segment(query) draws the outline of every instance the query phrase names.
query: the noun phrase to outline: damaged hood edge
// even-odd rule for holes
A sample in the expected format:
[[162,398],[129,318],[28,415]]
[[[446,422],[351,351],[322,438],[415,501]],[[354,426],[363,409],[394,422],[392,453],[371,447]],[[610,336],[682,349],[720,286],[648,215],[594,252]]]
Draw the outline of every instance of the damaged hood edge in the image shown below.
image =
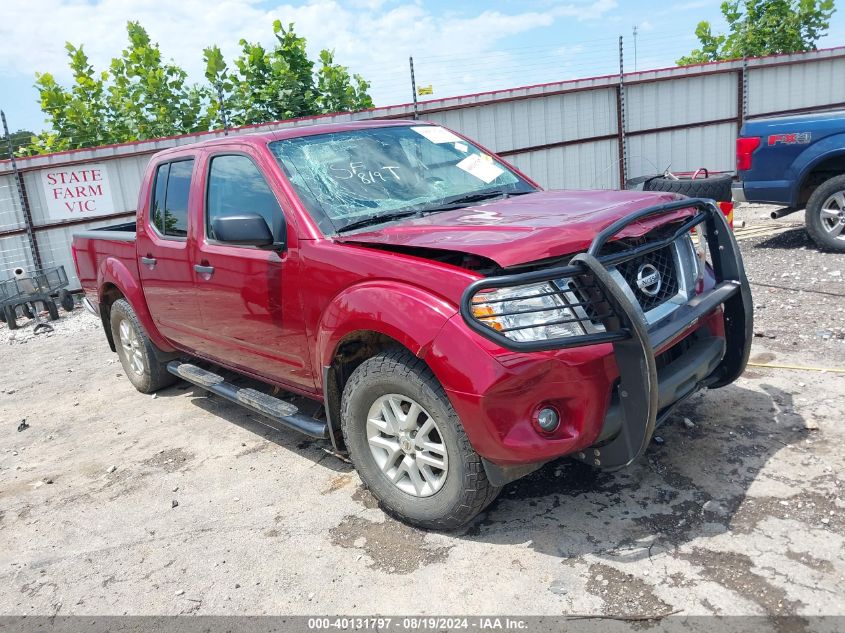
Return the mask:
[[[403,220],[378,229],[334,237],[335,242],[373,246],[435,249],[459,252],[481,256],[493,261],[503,268],[571,254],[586,250],[599,232],[614,222],[644,208],[684,198],[678,194],[624,191],[542,191],[537,193],[434,214],[422,218]],[[683,209],[635,222],[617,234],[617,238],[641,236],[657,226],[692,214],[692,209]]]

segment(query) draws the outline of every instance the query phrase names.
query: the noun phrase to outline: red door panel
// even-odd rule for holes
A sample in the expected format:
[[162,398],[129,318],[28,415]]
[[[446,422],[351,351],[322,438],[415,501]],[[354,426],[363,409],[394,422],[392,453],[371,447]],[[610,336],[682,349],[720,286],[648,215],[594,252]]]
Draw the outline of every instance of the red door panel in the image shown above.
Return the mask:
[[136,236],[139,272],[146,302],[156,326],[162,335],[177,346],[191,350],[196,348],[204,336],[204,327],[194,288],[194,277],[191,254],[195,242],[189,234],[188,219],[191,205],[201,202],[190,192],[194,160],[181,160],[173,163],[163,163],[155,168],[151,199],[139,219]]
[[252,247],[228,245],[214,240],[212,218],[226,214],[257,213],[263,216],[274,234],[280,236],[285,232],[285,217],[265,171],[260,168],[260,158],[245,146],[243,152],[208,156],[204,162],[202,173],[205,201],[197,223],[197,246],[195,262],[200,268],[193,272],[205,328],[201,351],[204,355],[276,382],[287,384],[311,391],[315,386],[302,311],[297,239],[294,230],[286,231],[286,248],[280,252]]

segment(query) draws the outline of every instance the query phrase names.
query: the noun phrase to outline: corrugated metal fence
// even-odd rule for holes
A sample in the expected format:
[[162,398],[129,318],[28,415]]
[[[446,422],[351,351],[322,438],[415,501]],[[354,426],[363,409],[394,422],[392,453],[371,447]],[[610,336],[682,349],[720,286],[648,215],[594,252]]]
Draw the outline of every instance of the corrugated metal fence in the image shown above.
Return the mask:
[[[654,70],[546,84],[422,102],[419,106],[419,117],[451,127],[502,155],[547,188],[620,188],[626,179],[670,169],[682,172],[700,167],[727,172],[734,168],[734,141],[744,118],[792,113],[845,106],[845,46],[821,51]],[[150,155],[161,149],[222,135],[219,131],[39,156],[17,160],[25,191],[25,202],[18,198],[10,161],[0,161],[0,279],[8,277],[15,266],[33,267],[33,257],[26,232],[24,203],[29,206],[37,249],[44,266],[64,264],[71,279],[71,288],[78,288],[70,253],[71,234],[77,230],[105,225],[134,214],[142,174]],[[87,217],[56,215],[47,178],[52,172],[87,166],[106,175],[107,212],[92,220]],[[325,115],[229,130],[235,134],[349,120],[412,118],[413,105],[405,104],[350,114]]]

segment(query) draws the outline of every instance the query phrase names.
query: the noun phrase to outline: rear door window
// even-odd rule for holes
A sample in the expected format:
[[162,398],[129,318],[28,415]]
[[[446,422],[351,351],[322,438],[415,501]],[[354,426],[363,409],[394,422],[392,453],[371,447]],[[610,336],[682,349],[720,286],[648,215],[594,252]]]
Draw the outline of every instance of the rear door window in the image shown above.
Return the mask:
[[171,163],[168,180],[164,219],[164,232],[166,236],[186,237],[188,225],[188,205],[192,173],[194,163],[193,159]]
[[189,200],[194,159],[163,163],[157,168],[151,212],[151,221],[157,232],[164,236],[179,238],[187,237]]
[[156,171],[154,191],[151,213],[151,222],[160,234],[164,235],[164,213],[167,182],[170,167],[170,163],[165,163],[157,167]]

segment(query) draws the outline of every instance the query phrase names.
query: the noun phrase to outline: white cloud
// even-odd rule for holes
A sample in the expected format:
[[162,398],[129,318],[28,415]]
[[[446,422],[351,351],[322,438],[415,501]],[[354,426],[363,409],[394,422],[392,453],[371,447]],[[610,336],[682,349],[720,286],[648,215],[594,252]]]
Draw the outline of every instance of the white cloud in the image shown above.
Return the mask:
[[[435,14],[418,0],[313,0],[299,5],[281,4],[271,9],[255,0],[183,0],[177,3],[170,0],[6,0],[0,25],[0,76],[50,71],[61,81],[69,80],[64,42],[82,44],[96,68],[101,69],[126,45],[125,21],[138,19],[160,45],[164,58],[171,58],[187,70],[194,81],[203,78],[202,49],[213,43],[219,44],[228,60],[237,54],[240,38],[271,44],[273,19],[295,23],[297,32],[307,38],[310,51],[314,56],[322,47],[335,49],[339,61],[373,81],[372,93],[380,105],[409,97],[407,57],[412,54],[438,58],[444,67],[449,57],[480,56],[495,51],[503,38],[553,25],[558,20],[593,20],[603,18],[617,6],[616,0],[599,0],[546,4],[538,9],[507,13],[490,9],[474,16],[454,11]],[[424,83],[434,82],[438,97],[462,89],[484,89],[483,80],[475,78],[476,73],[467,72],[454,79],[437,80],[437,72]],[[508,56],[495,58],[500,65]]]

